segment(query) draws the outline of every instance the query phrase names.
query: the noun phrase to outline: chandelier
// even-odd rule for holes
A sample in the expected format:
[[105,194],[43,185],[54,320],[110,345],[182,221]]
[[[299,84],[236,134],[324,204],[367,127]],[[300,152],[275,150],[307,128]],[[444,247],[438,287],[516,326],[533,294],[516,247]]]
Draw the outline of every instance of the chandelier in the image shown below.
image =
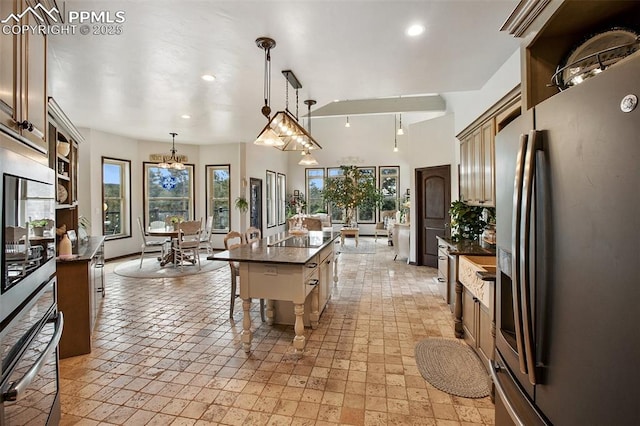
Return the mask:
[[180,161],[176,155],[177,150],[175,148],[175,136],[177,136],[177,133],[171,131],[170,135],[172,135],[172,146],[171,151],[170,149],[171,154],[169,158],[163,158],[162,162],[158,163],[158,167],[165,169],[184,170],[186,166]]
[[[261,37],[256,40],[257,46],[265,51],[264,80],[264,96],[265,104],[261,110],[262,114],[268,119],[267,125],[262,129],[254,143],[254,144],[264,146],[271,146],[284,151],[305,151],[322,148],[298,122],[297,111],[298,90],[302,85],[291,70],[287,70],[281,71],[288,83],[286,86],[286,107],[284,111],[278,111],[272,118],[270,115],[271,111],[270,104],[270,80],[271,74],[270,55],[270,51],[276,44],[275,40],[265,37]],[[289,84],[296,90],[296,115],[294,116],[288,109],[288,94]]]
[[[302,151],[302,157],[298,164],[301,165],[318,165],[317,160],[310,154],[309,149],[311,148],[307,148]],[[308,107],[308,120],[309,136],[311,132],[311,106],[316,104],[316,100],[305,100],[304,102]]]

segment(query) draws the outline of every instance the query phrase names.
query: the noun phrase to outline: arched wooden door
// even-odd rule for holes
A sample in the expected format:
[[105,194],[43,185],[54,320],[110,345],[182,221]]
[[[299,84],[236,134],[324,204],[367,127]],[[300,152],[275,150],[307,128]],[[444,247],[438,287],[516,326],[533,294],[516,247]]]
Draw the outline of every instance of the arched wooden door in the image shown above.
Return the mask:
[[417,235],[416,244],[416,261],[417,265],[437,267],[438,257],[438,248],[436,236],[450,236],[450,221],[449,210],[451,202],[451,184],[450,165],[432,167],[416,169],[416,231]]

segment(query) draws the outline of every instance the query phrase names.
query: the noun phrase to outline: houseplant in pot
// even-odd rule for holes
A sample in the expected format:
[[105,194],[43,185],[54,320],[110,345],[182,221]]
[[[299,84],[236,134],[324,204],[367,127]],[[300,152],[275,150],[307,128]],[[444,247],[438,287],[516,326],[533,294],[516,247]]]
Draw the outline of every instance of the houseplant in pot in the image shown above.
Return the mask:
[[41,219],[37,220],[32,220],[29,224],[33,229],[34,235],[42,237],[43,235],[44,230],[49,224],[49,220],[47,219]]
[[246,213],[249,207],[248,200],[244,197],[237,197],[235,200],[235,207],[242,213]]
[[477,241],[484,230],[487,226],[483,212],[486,208],[479,206],[470,206],[459,200],[451,202],[451,207],[449,211],[451,219],[451,239],[454,241],[466,240]]
[[340,166],[342,172],[342,176],[326,179],[322,195],[324,201],[344,210],[344,217],[343,219],[345,227],[356,227],[355,220],[356,208],[366,206],[380,206],[382,202],[382,194],[376,187],[373,176],[363,173],[355,166]]

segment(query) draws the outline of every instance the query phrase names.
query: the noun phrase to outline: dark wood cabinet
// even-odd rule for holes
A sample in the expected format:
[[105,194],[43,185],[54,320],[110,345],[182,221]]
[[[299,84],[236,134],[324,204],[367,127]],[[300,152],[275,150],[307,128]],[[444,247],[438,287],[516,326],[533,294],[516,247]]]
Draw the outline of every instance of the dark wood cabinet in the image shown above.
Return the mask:
[[[28,30],[22,30],[14,35],[12,30],[9,34],[0,34],[0,55],[2,59],[0,63],[0,125],[17,140],[47,156],[48,147],[47,140],[47,80],[46,75],[47,37],[40,33]],[[0,4],[0,16],[5,17],[12,15],[20,17],[20,26],[36,26],[41,24],[32,13],[24,13],[27,9],[43,2],[39,1],[15,0],[3,0]],[[42,5],[48,9],[47,4]]]
[[91,353],[91,340],[96,319],[106,290],[104,272],[104,237],[90,237],[86,244],[80,244],[73,252],[79,256],[74,260],[57,260],[58,302],[58,309],[65,315],[65,325],[60,344],[60,357],[64,358],[84,354]]

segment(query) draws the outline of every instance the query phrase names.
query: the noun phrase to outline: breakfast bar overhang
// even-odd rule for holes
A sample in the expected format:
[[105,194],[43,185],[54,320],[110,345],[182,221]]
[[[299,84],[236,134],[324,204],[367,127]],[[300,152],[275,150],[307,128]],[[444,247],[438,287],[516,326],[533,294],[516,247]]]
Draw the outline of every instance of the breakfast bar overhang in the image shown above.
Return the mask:
[[292,301],[295,317],[293,346],[296,354],[302,355],[306,343],[303,318],[306,300],[311,294],[309,319],[313,329],[317,328],[320,315],[328,300],[330,283],[336,279],[334,255],[334,241],[341,234],[330,231],[309,231],[302,234],[284,232],[229,250],[211,255],[211,259],[239,262],[240,268],[240,296],[243,301],[243,329],[241,339],[245,352],[250,352],[252,337],[250,311],[252,298],[267,299],[267,324],[273,324],[274,316],[274,300]]

